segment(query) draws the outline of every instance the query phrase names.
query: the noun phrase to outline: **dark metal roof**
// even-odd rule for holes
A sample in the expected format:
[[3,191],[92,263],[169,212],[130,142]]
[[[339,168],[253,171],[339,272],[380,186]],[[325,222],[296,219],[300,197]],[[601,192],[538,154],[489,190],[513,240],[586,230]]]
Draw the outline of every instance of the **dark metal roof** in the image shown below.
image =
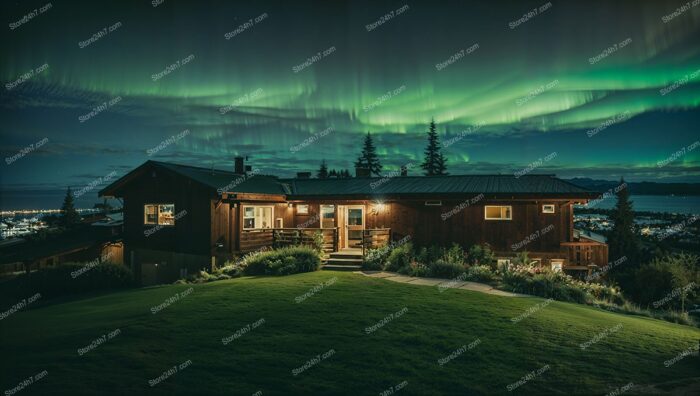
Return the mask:
[[399,195],[422,194],[553,194],[579,196],[589,195],[593,192],[557,178],[552,175],[528,175],[517,177],[510,175],[453,175],[449,176],[403,176],[378,178],[318,179],[289,179],[283,181],[289,184],[292,190],[292,195],[304,196],[317,195],[326,196],[349,195]]
[[218,191],[244,193],[273,194],[285,194],[284,190],[277,178],[272,176],[258,175],[253,174],[248,176],[227,171],[175,164],[169,163],[152,161],[156,164],[211,187]]
[[150,166],[166,169],[177,174],[195,181],[218,192],[256,193],[261,194],[285,194],[285,190],[276,177],[263,175],[243,175],[228,171],[156,161],[148,161],[141,166],[103,189],[99,193],[100,196],[107,195],[114,195],[115,191],[133,177],[135,172],[143,170]]
[[284,195],[292,199],[300,197],[335,197],[427,195],[492,194],[525,195],[554,195],[573,198],[593,198],[594,192],[557,178],[553,175],[526,175],[519,177],[511,175],[471,175],[427,176],[404,176],[388,177],[328,179],[279,179],[273,176],[265,176],[261,175],[245,176],[234,172],[155,161],[149,161],[138,168],[100,191],[100,195],[112,195],[138,173],[150,166],[163,168],[198,182],[218,192],[241,193],[274,194]]

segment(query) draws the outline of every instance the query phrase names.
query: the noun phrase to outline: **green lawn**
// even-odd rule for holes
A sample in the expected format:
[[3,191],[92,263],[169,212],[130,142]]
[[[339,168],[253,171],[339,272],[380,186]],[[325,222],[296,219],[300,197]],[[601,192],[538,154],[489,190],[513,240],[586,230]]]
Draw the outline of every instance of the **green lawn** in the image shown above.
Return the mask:
[[[629,383],[666,389],[698,382],[700,374],[698,357],[688,356],[667,368],[663,363],[699,342],[700,330],[652,319],[614,314],[581,305],[553,302],[515,324],[511,319],[542,303],[544,299],[499,297],[463,290],[440,291],[434,287],[411,286],[348,273],[320,272],[282,277],[245,278],[199,285],[173,285],[118,293],[18,312],[0,322],[1,392],[14,388],[23,380],[47,370],[44,377],[27,386],[17,394],[226,394],[329,394],[376,395],[399,385],[394,394],[603,394]],[[154,315],[151,308],[192,287],[192,291]],[[331,355],[295,376],[292,372],[316,356],[332,350]],[[544,372],[510,392],[506,387],[544,366]],[[77,351],[109,332],[114,336],[81,356]],[[442,366],[437,361],[477,339],[477,343]],[[294,300],[322,282],[333,283],[297,304]],[[177,364],[183,367],[151,388],[149,383]],[[583,351],[579,346],[610,328],[617,328]],[[251,329],[224,346],[222,340],[248,325]],[[398,313],[369,335],[365,330],[393,313]]]

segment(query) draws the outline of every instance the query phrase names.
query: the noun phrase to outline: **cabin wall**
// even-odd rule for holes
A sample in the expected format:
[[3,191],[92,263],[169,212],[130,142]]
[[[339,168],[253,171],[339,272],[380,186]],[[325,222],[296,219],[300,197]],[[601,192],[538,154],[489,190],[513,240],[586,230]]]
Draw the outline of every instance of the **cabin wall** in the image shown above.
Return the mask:
[[[560,252],[560,242],[571,241],[572,216],[571,205],[566,201],[482,201],[459,210],[458,206],[465,200],[443,200],[441,206],[425,206],[425,200],[387,202],[381,208],[372,201],[321,200],[305,202],[310,205],[308,215],[297,215],[295,205],[293,219],[293,226],[319,227],[318,221],[308,224],[309,219],[317,219],[320,204],[330,204],[336,206],[336,226],[341,226],[338,217],[338,206],[360,204],[365,206],[365,228],[390,228],[395,240],[410,235],[413,242],[418,245],[446,245],[457,243],[465,247],[476,244],[489,243],[494,250],[504,252],[517,252],[526,250],[532,252]],[[512,205],[512,220],[484,220],[484,205]],[[556,204],[555,214],[543,214],[541,204]]]
[[[202,269],[210,269],[212,252],[212,196],[209,190],[191,180],[161,169],[153,169],[130,181],[123,191],[124,223],[125,263],[129,265],[138,280],[145,284],[169,282]],[[175,204],[174,212],[176,217],[175,226],[144,225],[144,204]]]
[[[190,254],[209,255],[211,248],[211,211],[212,199],[208,190],[196,183],[163,170],[153,170],[130,182],[123,194],[124,208],[124,240],[130,249],[148,249]],[[144,224],[144,205],[152,203],[174,203],[176,216],[182,216],[176,219],[174,226],[164,226],[160,227]]]

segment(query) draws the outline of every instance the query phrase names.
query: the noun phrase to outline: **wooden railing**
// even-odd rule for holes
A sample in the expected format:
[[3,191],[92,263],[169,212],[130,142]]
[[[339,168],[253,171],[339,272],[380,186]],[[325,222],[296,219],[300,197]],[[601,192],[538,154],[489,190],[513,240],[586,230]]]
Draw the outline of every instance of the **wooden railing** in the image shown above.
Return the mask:
[[567,259],[567,266],[576,266],[583,267],[594,264],[600,267],[604,266],[608,264],[608,245],[601,243],[590,241],[592,242],[565,242],[561,243],[561,250],[565,255]]
[[334,228],[279,228],[273,229],[273,247],[280,247],[294,245],[314,245],[316,234],[320,233],[323,239],[323,248],[324,252],[333,252],[338,250],[338,227]]
[[363,257],[366,249],[375,249],[386,245],[389,243],[391,235],[391,229],[387,228],[381,228],[377,229],[364,229],[362,235],[362,249]]
[[239,250],[244,253],[258,250],[264,247],[272,247],[273,243],[273,229],[257,229],[253,230],[243,230],[241,233]]

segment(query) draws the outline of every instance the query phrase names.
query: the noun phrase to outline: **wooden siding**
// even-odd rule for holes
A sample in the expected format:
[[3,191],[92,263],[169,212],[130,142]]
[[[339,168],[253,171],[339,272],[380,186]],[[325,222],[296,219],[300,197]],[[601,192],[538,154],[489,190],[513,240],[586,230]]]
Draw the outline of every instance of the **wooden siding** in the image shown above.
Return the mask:
[[[476,244],[489,243],[495,250],[516,252],[522,250],[552,252],[560,252],[560,243],[570,240],[572,219],[571,206],[568,201],[485,201],[470,205],[460,210],[457,206],[465,201],[442,201],[442,206],[426,206],[424,201],[387,202],[380,211],[376,204],[370,201],[332,201],[310,202],[310,216],[295,216],[294,226],[301,224],[308,218],[318,213],[319,204],[331,204],[336,206],[336,220],[338,216],[338,205],[361,204],[366,208],[366,229],[390,228],[395,240],[410,235],[412,240],[419,245],[448,245],[454,242],[466,247]],[[484,205],[512,205],[512,220],[484,220]],[[555,214],[540,213],[542,203],[554,203],[558,206]],[[523,241],[527,241],[522,248],[513,250],[513,246]],[[335,223],[342,228],[343,224]]]
[[[130,181],[123,191],[124,215],[124,240],[129,249],[147,249],[163,251],[205,255],[211,255],[211,237],[214,226],[211,218],[212,206],[212,200],[211,191],[191,180],[165,170],[150,170]],[[166,226],[158,229],[153,225],[144,225],[144,205],[152,203],[175,203],[175,214],[186,213],[176,220],[174,227]],[[148,237],[146,231],[152,232]]]

